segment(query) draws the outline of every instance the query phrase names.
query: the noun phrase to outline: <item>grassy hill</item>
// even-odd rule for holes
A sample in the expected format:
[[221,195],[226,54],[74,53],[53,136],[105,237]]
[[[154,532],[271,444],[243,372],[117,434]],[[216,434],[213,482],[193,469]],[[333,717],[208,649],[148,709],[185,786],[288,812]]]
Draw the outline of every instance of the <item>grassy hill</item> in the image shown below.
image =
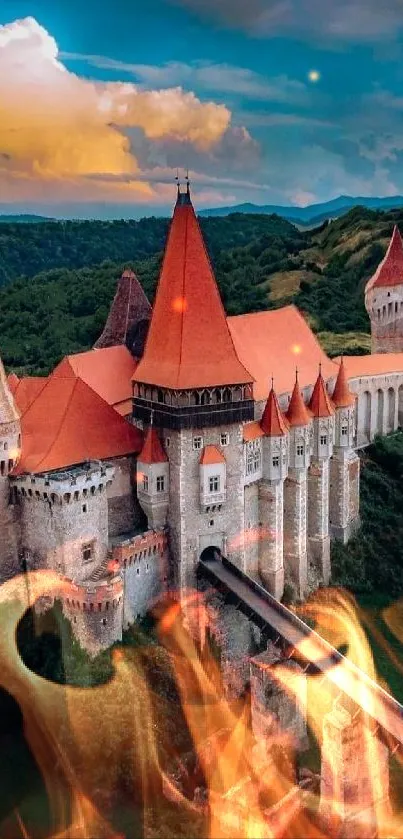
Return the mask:
[[[8,367],[31,373],[47,373],[63,354],[91,347],[102,329],[119,275],[124,267],[130,265],[138,274],[149,297],[153,297],[168,226],[168,219],[149,218],[138,221],[43,222],[27,225],[3,223],[0,227],[0,353]],[[341,218],[310,231],[300,231],[287,221],[276,216],[234,214],[221,218],[202,218],[201,222],[226,310],[229,315],[278,307],[293,302],[301,309],[327,352],[334,356],[342,352],[360,354],[370,351],[369,322],[364,306],[364,286],[385,253],[394,222],[403,226],[403,211],[384,212],[355,208]]]

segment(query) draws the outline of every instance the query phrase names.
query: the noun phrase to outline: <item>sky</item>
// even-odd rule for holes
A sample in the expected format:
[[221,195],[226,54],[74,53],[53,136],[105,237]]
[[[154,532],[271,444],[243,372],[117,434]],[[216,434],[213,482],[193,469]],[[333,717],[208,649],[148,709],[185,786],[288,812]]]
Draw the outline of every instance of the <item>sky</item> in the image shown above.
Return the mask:
[[170,213],[175,194],[174,176],[189,169],[194,203],[198,209],[246,202],[304,206],[344,195],[403,195],[403,0],[136,0],[2,0],[0,7],[0,213],[34,212],[57,217],[91,217],[118,218]]

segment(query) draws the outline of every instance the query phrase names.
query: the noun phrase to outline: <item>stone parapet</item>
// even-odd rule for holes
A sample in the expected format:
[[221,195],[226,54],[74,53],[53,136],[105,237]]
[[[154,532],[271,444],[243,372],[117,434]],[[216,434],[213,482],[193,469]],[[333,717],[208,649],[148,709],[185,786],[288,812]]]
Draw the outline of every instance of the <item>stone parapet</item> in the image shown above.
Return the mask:
[[143,533],[133,535],[125,540],[111,546],[110,551],[112,560],[117,561],[125,567],[140,559],[157,553],[161,555],[167,550],[168,542],[166,530],[155,531],[150,530]]
[[103,463],[92,463],[83,466],[73,467],[69,470],[47,473],[38,475],[30,474],[11,477],[11,484],[17,493],[28,499],[39,499],[52,502],[50,503],[68,504],[72,501],[80,501],[105,489],[112,481],[115,469],[111,464]]

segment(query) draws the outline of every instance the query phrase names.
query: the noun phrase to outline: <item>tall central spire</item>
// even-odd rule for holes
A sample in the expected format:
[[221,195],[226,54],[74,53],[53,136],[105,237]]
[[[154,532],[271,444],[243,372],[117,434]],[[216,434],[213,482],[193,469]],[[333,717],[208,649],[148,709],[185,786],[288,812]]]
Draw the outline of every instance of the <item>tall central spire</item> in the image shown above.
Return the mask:
[[170,228],[151,321],[143,356],[136,371],[134,381],[172,390],[179,390],[251,383],[252,377],[241,363],[236,353],[211,265],[191,200],[188,178],[186,190],[182,191],[178,181],[178,195]]

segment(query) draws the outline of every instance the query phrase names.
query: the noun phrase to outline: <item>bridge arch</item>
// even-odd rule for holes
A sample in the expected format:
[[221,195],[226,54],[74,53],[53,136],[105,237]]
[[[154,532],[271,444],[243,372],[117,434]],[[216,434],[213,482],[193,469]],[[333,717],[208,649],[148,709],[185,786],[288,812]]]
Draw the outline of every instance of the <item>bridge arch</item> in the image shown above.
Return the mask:
[[398,425],[403,428],[403,384],[399,386],[398,393]]
[[214,545],[210,545],[202,550],[200,557],[200,561],[205,561],[215,559],[222,559],[222,552],[220,548]]
[[388,390],[388,400],[387,423],[387,432],[389,433],[393,431],[395,427],[395,410],[396,396],[395,389],[391,386]]
[[382,389],[378,389],[377,394],[377,414],[376,431],[379,435],[383,433],[384,405],[384,393]]
[[371,418],[372,396],[370,392],[366,390],[360,396],[358,402],[357,432],[363,441],[364,442],[369,442],[371,437]]

